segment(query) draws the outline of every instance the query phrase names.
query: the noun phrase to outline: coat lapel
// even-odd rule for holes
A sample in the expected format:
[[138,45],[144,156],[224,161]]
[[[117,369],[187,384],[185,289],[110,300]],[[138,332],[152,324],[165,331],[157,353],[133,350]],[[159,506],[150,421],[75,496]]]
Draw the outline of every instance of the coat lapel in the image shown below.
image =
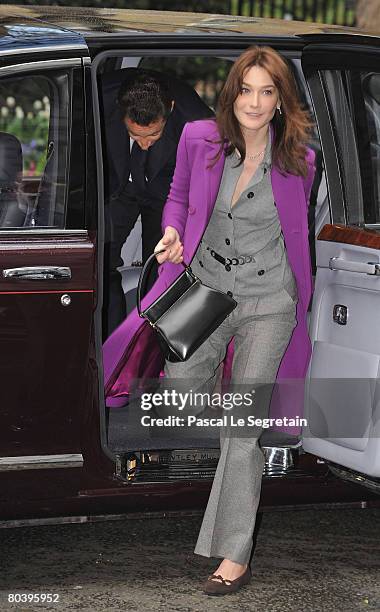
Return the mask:
[[299,207],[299,186],[300,178],[289,174],[282,175],[276,167],[272,166],[271,176],[272,188],[274,199],[277,209],[283,234],[287,245],[291,239],[292,234],[297,233],[301,230],[300,221],[301,219]]
[[224,155],[221,155],[217,162],[210,168],[207,167],[212,161],[219,149],[220,144],[215,144],[211,142],[206,142],[206,162],[204,170],[204,174],[205,194],[207,195],[206,206],[206,226],[209,221],[214,208],[220,185],[221,180],[223,173],[225,159]]
[[224,156],[221,157],[211,169],[207,167],[218,151],[219,146],[205,140],[205,155],[201,155],[204,161],[203,170],[203,182],[199,176],[199,185],[202,185],[202,190],[199,194],[199,200],[194,203],[197,211],[196,220],[196,231],[191,233],[188,238],[188,242],[185,245],[184,257],[186,261],[191,261],[194,256],[211,217],[218,193],[224,166]]
[[288,189],[289,177],[281,174],[275,166],[272,166],[271,177],[273,195],[280,221],[282,230],[284,234],[288,234],[288,226],[290,225],[289,210],[289,200],[287,196]]
[[[283,234],[286,242],[287,238],[290,238],[290,234],[297,230],[297,207],[292,205],[298,197],[296,180],[299,180],[294,176],[286,173],[282,174],[274,164],[272,164],[271,179],[274,201],[276,205]],[[273,126],[271,123],[269,127],[270,133],[270,137],[273,145],[275,135]]]

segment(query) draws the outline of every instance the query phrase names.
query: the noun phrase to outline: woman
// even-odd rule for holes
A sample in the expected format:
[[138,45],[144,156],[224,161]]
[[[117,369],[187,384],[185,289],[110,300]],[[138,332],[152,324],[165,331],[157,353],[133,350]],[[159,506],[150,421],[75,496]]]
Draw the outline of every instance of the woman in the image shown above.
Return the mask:
[[[220,97],[216,120],[196,121],[185,126],[178,148],[176,169],[163,216],[164,235],[155,250],[167,249],[156,258],[160,264],[159,279],[146,297],[144,307],[152,302],[182,271],[181,261],[191,262],[192,268],[205,283],[230,293],[238,303],[234,311],[186,363],[164,365],[167,378],[190,378],[212,382],[230,341],[234,337],[232,383],[238,383],[248,379],[268,383],[283,379],[302,379],[305,375],[310,355],[310,345],[306,324],[306,314],[311,292],[311,273],[308,243],[307,206],[314,175],[314,153],[305,147],[311,122],[296,97],[296,85],[286,62],[270,47],[253,47],[244,52],[232,67]],[[259,499],[264,458],[258,443],[259,432],[256,437],[238,438],[221,434],[221,455],[195,550],[197,554],[222,558],[220,565],[204,584],[206,594],[224,594],[236,591],[250,580],[249,562],[256,511]],[[133,375],[140,376],[142,359],[133,360],[152,344],[152,332],[141,326],[134,311],[104,345],[104,358],[107,402],[110,406],[122,403]],[[296,401],[302,402],[302,389],[298,388],[298,398],[292,397],[293,414],[303,414]],[[276,416],[292,415],[280,399]],[[150,350],[150,362],[144,364],[148,376],[152,376],[154,359]]]
[[[255,47],[244,52],[233,66],[220,96],[216,122],[204,121],[187,124],[181,138],[173,182],[163,217],[164,236],[154,250],[167,249],[157,257],[158,262],[183,262],[182,238],[191,190],[202,182],[202,174],[196,172],[194,166],[202,165],[204,175],[210,172],[210,143],[219,143],[219,149],[214,161],[221,160],[223,167],[218,193],[204,234],[192,262],[192,270],[207,284],[228,292],[238,302],[238,306],[227,319],[186,363],[165,363],[165,374],[168,379],[185,378],[210,381],[224,358],[228,342],[234,337],[234,356],[231,381],[236,384],[247,379],[263,382],[274,381],[282,358],[295,326],[297,286],[287,255],[268,171],[272,164],[290,175],[311,178],[310,165],[313,156],[305,147],[310,121],[296,99],[296,85],[284,60],[273,49]],[[236,590],[250,579],[248,564],[251,551],[255,512],[258,504],[264,458],[256,437],[236,438],[231,435],[221,438],[221,455],[195,552],[202,555],[222,557],[223,561],[204,586],[207,594],[223,594]],[[293,194],[287,206],[296,207],[297,194]],[[306,213],[305,191],[300,199]],[[237,260],[238,265],[231,265],[228,259]]]

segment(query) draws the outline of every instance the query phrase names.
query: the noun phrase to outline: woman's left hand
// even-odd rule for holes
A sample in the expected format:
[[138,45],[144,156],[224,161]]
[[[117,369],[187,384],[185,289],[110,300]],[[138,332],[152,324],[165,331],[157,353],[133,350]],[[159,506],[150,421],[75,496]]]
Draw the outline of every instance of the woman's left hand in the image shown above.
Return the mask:
[[161,253],[156,256],[158,263],[161,264],[166,261],[169,261],[173,263],[181,263],[183,260],[183,247],[177,230],[170,226],[165,227],[165,233],[163,237],[156,246],[154,250],[156,252],[166,248],[165,253]]

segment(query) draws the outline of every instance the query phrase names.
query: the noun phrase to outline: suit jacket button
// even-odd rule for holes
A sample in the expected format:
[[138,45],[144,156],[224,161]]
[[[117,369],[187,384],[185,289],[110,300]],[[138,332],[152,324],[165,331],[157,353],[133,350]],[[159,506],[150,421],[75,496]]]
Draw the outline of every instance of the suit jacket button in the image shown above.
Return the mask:
[[199,264],[201,268],[202,267],[203,269],[204,266],[202,262],[202,261],[199,260]]
[[227,237],[225,240],[226,245],[230,245],[230,241]]
[[194,207],[190,206],[188,210],[188,212],[190,215],[194,214],[196,209]]
[[259,270],[258,273],[259,276],[263,275],[265,272],[264,270]]
[[226,266],[225,264],[225,270],[227,271],[231,271],[231,266],[227,264]]
[[247,195],[248,198],[250,199],[254,197],[254,193],[253,192],[249,192]]

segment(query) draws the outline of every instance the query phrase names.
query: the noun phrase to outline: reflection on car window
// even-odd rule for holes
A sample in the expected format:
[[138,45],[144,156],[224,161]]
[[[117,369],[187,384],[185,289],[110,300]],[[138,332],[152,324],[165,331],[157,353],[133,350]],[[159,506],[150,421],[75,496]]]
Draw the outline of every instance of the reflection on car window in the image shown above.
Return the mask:
[[342,175],[346,205],[347,219],[349,224],[354,225],[362,224],[364,220],[363,200],[359,158],[357,154],[357,146],[355,125],[352,106],[350,100],[348,85],[343,72],[336,70],[328,70],[323,73],[325,82],[329,93],[330,109],[333,121],[335,125],[335,132],[340,159],[342,166]]
[[364,103],[366,126],[366,130],[361,131],[361,138],[365,137],[366,141],[363,145],[367,144],[366,151],[370,158],[369,165],[372,171],[372,179],[370,182],[370,188],[372,185],[372,192],[374,203],[374,218],[369,221],[375,223],[380,223],[380,73],[368,72],[360,74],[361,87]]
[[0,229],[43,227],[63,228],[65,219],[66,178],[68,145],[69,79],[68,75],[61,72],[49,71],[48,76],[40,75],[17,76],[0,80]]
[[33,79],[29,78],[20,81],[3,83],[0,86],[0,102],[1,106],[0,123],[0,131],[12,134],[18,138],[22,144],[23,160],[23,176],[40,176],[44,168],[50,113],[49,89],[47,81],[42,78]]

